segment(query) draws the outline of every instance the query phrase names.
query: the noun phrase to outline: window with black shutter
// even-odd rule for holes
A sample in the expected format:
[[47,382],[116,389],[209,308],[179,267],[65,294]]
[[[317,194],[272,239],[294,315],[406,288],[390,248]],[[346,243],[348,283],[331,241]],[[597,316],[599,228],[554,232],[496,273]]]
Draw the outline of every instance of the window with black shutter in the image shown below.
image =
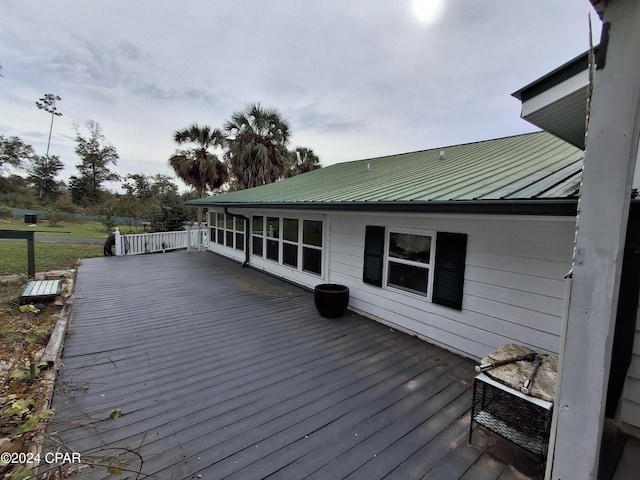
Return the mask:
[[383,273],[385,239],[385,227],[379,226],[366,226],[364,255],[363,282],[382,287]]
[[467,234],[438,232],[436,242],[436,253],[432,302],[457,309],[462,309],[462,302],[466,254]]

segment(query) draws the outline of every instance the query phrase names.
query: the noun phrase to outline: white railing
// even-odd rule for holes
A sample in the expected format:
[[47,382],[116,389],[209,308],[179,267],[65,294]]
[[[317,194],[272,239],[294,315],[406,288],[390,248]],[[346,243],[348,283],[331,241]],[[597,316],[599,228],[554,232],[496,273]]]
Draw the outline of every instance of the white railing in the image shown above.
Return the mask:
[[130,255],[135,255],[170,251],[179,249],[196,250],[206,249],[208,245],[208,230],[205,226],[200,228],[194,227],[187,227],[187,229],[182,231],[163,232],[157,233],[129,234],[120,234],[119,229],[116,227],[115,236],[115,256]]

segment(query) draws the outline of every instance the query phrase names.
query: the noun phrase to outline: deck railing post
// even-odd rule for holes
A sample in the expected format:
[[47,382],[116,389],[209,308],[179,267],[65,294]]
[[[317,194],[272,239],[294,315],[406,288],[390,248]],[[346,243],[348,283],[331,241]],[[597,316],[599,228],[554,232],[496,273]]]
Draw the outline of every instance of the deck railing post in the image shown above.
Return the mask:
[[29,278],[35,278],[36,269],[35,268],[35,251],[34,232],[26,232],[29,234],[27,238],[28,274]]
[[123,256],[124,254],[122,246],[122,237],[121,235],[118,227],[117,226],[114,232],[115,244],[115,256]]
[[191,252],[191,234],[190,223],[187,223],[186,225],[187,239],[187,252]]

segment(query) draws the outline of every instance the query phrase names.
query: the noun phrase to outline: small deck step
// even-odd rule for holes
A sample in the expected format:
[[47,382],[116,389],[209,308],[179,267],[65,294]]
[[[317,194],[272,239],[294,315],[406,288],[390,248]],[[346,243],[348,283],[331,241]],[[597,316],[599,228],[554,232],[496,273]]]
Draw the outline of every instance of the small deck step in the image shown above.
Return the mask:
[[40,302],[54,299],[59,295],[61,287],[61,280],[44,280],[42,281],[30,281],[26,286],[20,298],[20,303],[23,304],[31,303],[35,301]]

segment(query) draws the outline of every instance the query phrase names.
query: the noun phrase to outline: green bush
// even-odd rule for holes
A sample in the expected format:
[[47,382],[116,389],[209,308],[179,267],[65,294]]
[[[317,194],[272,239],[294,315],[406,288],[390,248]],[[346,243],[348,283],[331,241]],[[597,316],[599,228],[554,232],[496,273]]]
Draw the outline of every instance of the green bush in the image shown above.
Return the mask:
[[13,216],[12,211],[13,213],[13,209],[10,205],[0,204],[0,218],[5,219],[11,219]]

